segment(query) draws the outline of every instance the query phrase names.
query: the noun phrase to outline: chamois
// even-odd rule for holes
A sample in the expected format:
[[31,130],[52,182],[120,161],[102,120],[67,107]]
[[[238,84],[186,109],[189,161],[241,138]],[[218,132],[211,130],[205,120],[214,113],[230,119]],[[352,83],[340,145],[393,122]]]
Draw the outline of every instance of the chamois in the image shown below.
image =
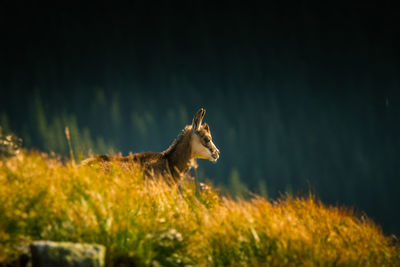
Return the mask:
[[172,180],[176,182],[183,178],[192,167],[197,168],[196,158],[207,159],[211,161],[216,162],[219,157],[219,151],[212,141],[210,129],[207,123],[202,124],[202,120],[205,114],[205,109],[200,108],[193,118],[191,125],[187,125],[169,147],[165,150],[161,152],[146,152],[131,154],[125,157],[114,157],[103,155],[99,155],[94,158],[87,159],[81,164],[90,164],[93,162],[99,162],[107,165],[111,162],[115,162],[126,167],[137,164],[142,168],[146,177],[150,177],[159,176],[172,178]]

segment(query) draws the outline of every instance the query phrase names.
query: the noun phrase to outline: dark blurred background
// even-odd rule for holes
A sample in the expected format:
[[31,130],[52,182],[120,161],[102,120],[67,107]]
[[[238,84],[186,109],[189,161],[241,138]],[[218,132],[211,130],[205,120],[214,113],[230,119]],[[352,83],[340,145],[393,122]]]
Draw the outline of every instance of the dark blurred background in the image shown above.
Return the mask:
[[351,206],[358,212],[364,212],[382,226],[386,233],[400,234],[400,179],[400,87],[399,22],[394,7],[365,4],[358,6],[310,8],[304,5],[290,6],[254,6],[232,1],[223,6],[188,0],[184,6],[173,6],[164,1],[157,4],[144,2],[125,9],[82,7],[78,9],[56,8],[49,9],[8,7],[6,0],[0,6],[0,122],[3,132],[11,132],[23,138],[25,147],[69,155],[63,128],[70,127],[75,155],[82,158],[91,153],[158,151],[166,149],[183,127],[190,122],[197,109],[203,106],[207,111],[205,121],[210,125],[214,141],[221,151],[221,158],[216,165],[201,159],[197,176],[205,178],[237,195],[243,194],[247,188],[253,192],[275,199],[286,192],[307,194],[312,189],[324,203]]

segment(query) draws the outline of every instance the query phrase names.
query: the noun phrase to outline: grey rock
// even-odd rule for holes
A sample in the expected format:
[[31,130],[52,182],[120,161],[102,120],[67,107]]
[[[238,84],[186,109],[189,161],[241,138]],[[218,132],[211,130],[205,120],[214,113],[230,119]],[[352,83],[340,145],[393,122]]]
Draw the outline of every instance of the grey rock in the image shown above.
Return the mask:
[[61,267],[101,267],[105,266],[105,246],[94,244],[86,244],[66,242],[40,241],[35,241],[30,246],[32,258],[32,267],[50,267],[54,266]]

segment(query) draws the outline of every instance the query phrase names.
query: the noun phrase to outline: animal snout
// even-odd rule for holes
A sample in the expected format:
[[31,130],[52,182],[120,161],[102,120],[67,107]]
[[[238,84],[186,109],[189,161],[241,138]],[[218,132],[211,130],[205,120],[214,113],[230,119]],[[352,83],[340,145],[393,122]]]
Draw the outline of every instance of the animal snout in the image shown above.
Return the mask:
[[216,150],[212,153],[212,156],[215,162],[219,157],[220,151],[218,149],[214,149]]

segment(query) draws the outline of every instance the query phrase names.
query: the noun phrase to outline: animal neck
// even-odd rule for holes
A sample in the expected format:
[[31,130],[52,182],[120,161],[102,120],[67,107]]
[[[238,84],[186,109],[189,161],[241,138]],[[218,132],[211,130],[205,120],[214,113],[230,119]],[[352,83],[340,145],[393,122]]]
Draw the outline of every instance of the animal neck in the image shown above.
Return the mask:
[[191,132],[189,127],[185,127],[185,128],[182,132],[171,145],[168,149],[163,152],[168,162],[170,170],[175,177],[185,173],[189,170],[192,164],[191,151]]

